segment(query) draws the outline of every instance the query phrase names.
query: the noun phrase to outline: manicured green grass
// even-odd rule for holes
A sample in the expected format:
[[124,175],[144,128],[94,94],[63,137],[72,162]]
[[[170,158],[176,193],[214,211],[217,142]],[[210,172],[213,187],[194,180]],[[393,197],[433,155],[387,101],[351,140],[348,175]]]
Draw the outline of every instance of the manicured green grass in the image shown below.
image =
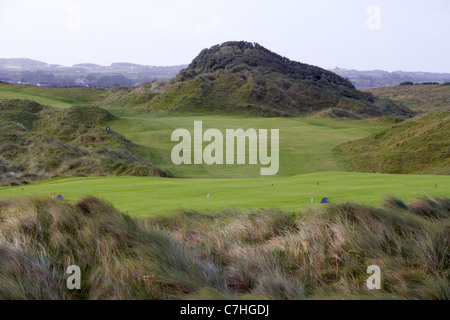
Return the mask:
[[[85,195],[92,195],[106,199],[122,210],[136,217],[146,217],[158,215],[167,215],[183,209],[197,210],[203,212],[212,212],[225,209],[279,208],[294,211],[313,206],[324,206],[318,203],[326,196],[333,203],[346,202],[348,201],[378,206],[389,195],[394,195],[406,201],[416,198],[430,196],[437,197],[450,195],[450,186],[448,176],[404,175],[391,175],[348,173],[314,173],[285,178],[258,179],[177,179],[130,177],[76,178],[52,180],[40,184],[21,187],[12,187],[0,188],[0,199],[38,195],[47,196],[52,193],[62,194],[67,201],[75,202]],[[311,204],[312,197],[315,203]]]
[[[171,150],[178,142],[171,142],[171,133],[178,128],[184,128],[190,130],[193,137],[193,129],[194,121],[203,121],[203,132],[209,128],[216,128],[225,133],[225,129],[280,129],[280,169],[277,176],[283,177],[315,172],[331,172],[346,171],[345,167],[341,164],[332,149],[345,142],[363,138],[387,128],[391,124],[384,123],[368,124],[364,122],[345,120],[298,118],[256,118],[219,115],[195,115],[150,117],[136,117],[122,118],[110,124],[112,129],[124,135],[133,142],[147,147],[147,156],[151,157],[151,162],[161,168],[170,171],[176,175],[182,177],[211,178],[253,178],[260,177],[260,165],[212,165],[188,165],[176,166],[171,163]],[[209,143],[204,143],[204,147]]]

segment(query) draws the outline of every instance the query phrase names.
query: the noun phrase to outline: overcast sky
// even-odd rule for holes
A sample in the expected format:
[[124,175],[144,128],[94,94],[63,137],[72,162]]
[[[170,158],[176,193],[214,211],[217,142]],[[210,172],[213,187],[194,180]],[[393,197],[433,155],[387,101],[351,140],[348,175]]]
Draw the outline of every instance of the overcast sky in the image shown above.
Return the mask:
[[203,49],[229,40],[243,40],[259,43],[269,49],[293,60],[328,68],[340,67],[362,70],[368,70],[450,72],[450,0],[269,0],[126,0],[0,0],[0,57],[7,58],[25,57],[69,66],[77,63],[90,62],[105,65],[115,62],[130,62],[149,65],[171,65],[188,64]]

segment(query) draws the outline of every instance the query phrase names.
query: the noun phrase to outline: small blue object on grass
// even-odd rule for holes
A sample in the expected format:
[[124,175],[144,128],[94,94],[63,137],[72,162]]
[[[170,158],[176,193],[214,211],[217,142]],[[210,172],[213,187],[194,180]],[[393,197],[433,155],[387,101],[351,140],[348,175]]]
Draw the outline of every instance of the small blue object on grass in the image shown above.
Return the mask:
[[106,132],[110,132],[111,130],[111,129],[108,125],[106,128]]
[[57,198],[57,200],[64,201],[64,197],[62,195],[58,195]]
[[321,202],[321,204],[330,204],[330,202],[328,198],[323,198]]

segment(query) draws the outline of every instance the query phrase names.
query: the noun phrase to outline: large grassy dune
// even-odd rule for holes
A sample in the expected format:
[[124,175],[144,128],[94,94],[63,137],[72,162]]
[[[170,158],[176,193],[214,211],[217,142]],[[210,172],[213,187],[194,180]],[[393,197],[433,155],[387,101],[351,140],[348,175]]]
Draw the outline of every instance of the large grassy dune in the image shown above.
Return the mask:
[[337,148],[352,171],[380,173],[415,174],[450,174],[450,112],[430,112],[394,126],[384,131],[360,140],[344,143]]

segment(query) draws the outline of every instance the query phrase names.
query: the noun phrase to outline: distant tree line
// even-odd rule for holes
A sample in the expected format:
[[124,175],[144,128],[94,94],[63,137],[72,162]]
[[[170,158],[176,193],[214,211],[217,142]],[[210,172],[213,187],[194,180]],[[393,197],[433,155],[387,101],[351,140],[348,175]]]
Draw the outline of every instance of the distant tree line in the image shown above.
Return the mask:
[[[428,82],[416,83],[409,81],[405,82],[403,82],[399,85],[401,86],[418,85],[439,85],[442,83],[434,82]],[[450,83],[448,82],[444,83],[441,85],[450,85]]]

